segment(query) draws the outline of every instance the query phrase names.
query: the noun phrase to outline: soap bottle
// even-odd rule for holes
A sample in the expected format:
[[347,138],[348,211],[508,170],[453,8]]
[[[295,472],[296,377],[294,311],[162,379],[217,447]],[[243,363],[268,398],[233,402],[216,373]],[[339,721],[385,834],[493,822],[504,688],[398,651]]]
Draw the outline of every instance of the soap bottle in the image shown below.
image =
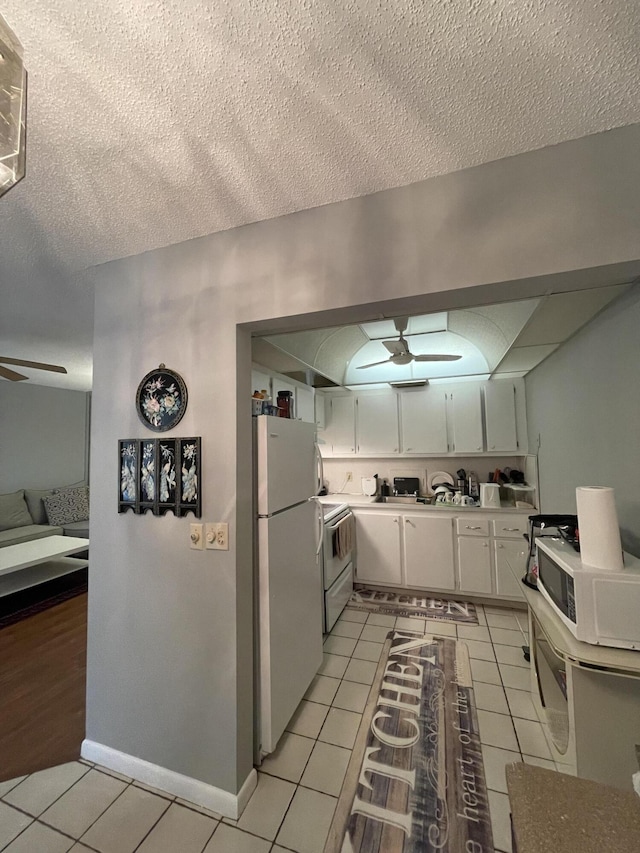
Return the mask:
[[389,484],[388,484],[386,479],[384,479],[382,484],[380,488],[380,493],[382,497],[386,497],[390,495],[390,489]]

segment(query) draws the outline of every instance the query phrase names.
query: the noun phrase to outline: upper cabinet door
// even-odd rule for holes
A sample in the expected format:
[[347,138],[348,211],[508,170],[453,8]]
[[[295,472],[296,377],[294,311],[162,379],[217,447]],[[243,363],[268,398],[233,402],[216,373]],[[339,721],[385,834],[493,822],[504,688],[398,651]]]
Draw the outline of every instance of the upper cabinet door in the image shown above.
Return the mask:
[[516,390],[513,382],[504,380],[495,380],[486,383],[484,390],[486,425],[487,451],[510,451],[515,452],[519,449],[516,415]]
[[483,437],[480,383],[462,383],[454,385],[448,393],[450,406],[449,411],[451,418],[451,429],[450,436],[451,444],[450,451],[457,453],[478,453],[483,451]]
[[448,452],[447,429],[445,398],[444,392],[440,389],[430,387],[416,391],[402,391],[399,395],[401,418],[401,448],[404,453],[429,454],[444,454]]
[[379,394],[365,395],[360,395],[357,400],[357,452],[362,455],[373,454],[387,454],[399,452],[399,431],[397,395],[383,392]]
[[334,454],[355,454],[355,398],[351,396],[337,396],[331,398],[328,408],[328,421],[325,431],[324,439],[325,443]]
[[326,426],[326,401],[324,395],[316,391],[314,395],[315,420],[318,430],[324,430]]
[[312,423],[316,423],[315,415],[314,396],[314,392],[312,388],[297,387],[294,392],[295,408],[295,417],[300,420]]

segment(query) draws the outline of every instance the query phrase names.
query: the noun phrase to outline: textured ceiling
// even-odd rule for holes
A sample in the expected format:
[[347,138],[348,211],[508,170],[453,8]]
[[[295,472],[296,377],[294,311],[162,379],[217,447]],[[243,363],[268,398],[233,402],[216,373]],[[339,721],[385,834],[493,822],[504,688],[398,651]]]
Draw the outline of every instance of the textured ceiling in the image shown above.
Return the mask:
[[369,0],[325,4],[292,0],[218,4],[197,0],[2,0],[2,12],[22,42],[29,73],[29,150],[27,178],[0,201],[0,283],[3,299],[2,339],[20,346],[21,330],[37,339],[52,309],[78,313],[77,328],[91,320],[91,299],[74,299],[77,273],[98,263],[235,226],[400,185],[640,120],[639,79],[640,14],[638,0],[485,0],[376,3]]

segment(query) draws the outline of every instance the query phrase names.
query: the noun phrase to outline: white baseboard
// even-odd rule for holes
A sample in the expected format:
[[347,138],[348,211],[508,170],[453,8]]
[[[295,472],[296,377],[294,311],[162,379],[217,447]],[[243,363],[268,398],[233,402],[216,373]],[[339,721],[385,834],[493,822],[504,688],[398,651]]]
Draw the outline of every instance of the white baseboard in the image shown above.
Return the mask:
[[234,795],[224,790],[160,766],[93,741],[84,739],[81,749],[81,757],[149,785],[160,789],[229,818],[238,820],[257,784],[257,773],[253,767],[238,793]]

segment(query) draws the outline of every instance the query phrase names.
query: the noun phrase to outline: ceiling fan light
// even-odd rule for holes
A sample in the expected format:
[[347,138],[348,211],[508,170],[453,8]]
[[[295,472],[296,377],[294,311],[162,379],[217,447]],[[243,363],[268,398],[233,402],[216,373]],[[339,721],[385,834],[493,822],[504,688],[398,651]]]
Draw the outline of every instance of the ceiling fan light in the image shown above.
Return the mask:
[[23,53],[21,44],[2,16],[0,14],[0,197],[24,177],[26,168],[26,120],[27,76],[22,57]]

